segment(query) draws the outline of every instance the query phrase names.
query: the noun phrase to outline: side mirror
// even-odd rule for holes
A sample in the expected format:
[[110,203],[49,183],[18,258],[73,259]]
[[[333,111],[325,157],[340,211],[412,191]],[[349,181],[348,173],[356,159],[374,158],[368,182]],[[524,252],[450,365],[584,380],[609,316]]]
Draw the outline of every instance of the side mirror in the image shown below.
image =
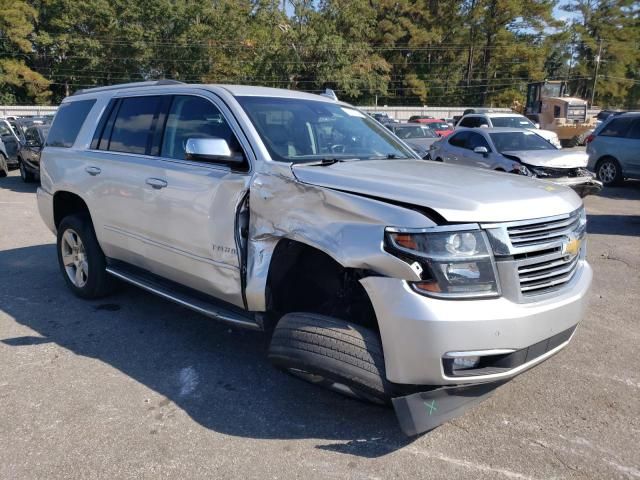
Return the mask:
[[475,147],[473,151],[476,153],[481,154],[485,156],[487,156],[489,152],[487,148],[483,146],[477,146],[479,147]]
[[217,162],[232,164],[240,164],[244,163],[244,156],[240,153],[232,152],[226,140],[219,138],[189,138],[186,143],[185,148],[185,159],[194,161]]
[[540,129],[540,124],[536,122],[535,125],[534,123],[536,129]]

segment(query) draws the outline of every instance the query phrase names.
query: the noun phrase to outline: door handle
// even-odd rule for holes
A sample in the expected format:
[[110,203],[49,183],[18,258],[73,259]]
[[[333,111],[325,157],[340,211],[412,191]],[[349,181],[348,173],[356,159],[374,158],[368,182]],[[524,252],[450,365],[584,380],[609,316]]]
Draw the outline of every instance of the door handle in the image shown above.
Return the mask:
[[97,167],[91,166],[85,168],[85,171],[89,174],[93,176],[95,176],[101,173],[101,169]]
[[156,178],[150,178],[146,179],[146,184],[149,185],[155,189],[159,189],[167,187],[168,183],[164,180]]

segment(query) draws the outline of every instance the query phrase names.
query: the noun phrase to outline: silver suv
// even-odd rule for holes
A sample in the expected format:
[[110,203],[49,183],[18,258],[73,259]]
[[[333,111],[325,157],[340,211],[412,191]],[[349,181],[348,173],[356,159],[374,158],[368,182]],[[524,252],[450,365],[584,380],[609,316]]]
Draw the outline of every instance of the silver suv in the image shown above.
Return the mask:
[[107,294],[116,277],[233,326],[266,331],[270,339],[269,358],[279,367],[299,377],[350,396],[394,406],[403,430],[410,435],[433,428],[489,394],[494,388],[558,352],[569,342],[583,314],[593,272],[585,260],[585,213],[580,198],[566,187],[549,188],[545,182],[441,164],[419,160],[408,146],[367,115],[349,105],[321,96],[285,90],[244,86],[191,85],[163,81],[84,90],[64,100],[57,113],[41,157],[41,183],[37,198],[42,218],[57,237],[57,258],[67,286],[78,296],[91,299]]

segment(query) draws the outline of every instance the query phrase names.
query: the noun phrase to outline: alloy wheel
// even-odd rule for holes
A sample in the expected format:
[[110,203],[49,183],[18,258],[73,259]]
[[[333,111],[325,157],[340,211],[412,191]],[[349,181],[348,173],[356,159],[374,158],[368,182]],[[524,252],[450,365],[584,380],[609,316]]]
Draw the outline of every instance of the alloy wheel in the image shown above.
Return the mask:
[[613,182],[616,177],[617,173],[617,169],[615,164],[610,161],[605,161],[600,167],[598,171],[598,175],[601,181],[606,184]]
[[74,286],[81,288],[85,286],[88,280],[88,271],[89,267],[85,248],[81,238],[73,229],[67,229],[63,235],[61,243],[61,252],[62,260],[67,276]]

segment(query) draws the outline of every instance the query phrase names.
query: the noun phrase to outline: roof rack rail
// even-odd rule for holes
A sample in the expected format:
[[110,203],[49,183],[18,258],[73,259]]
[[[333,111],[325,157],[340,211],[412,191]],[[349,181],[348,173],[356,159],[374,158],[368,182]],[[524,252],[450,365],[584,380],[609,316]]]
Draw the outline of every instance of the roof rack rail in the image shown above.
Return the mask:
[[160,80],[150,81],[137,82],[118,84],[107,86],[97,87],[79,90],[73,93],[72,96],[91,93],[131,88],[139,87],[156,86],[168,85],[181,84],[185,83],[177,80],[165,79]]

